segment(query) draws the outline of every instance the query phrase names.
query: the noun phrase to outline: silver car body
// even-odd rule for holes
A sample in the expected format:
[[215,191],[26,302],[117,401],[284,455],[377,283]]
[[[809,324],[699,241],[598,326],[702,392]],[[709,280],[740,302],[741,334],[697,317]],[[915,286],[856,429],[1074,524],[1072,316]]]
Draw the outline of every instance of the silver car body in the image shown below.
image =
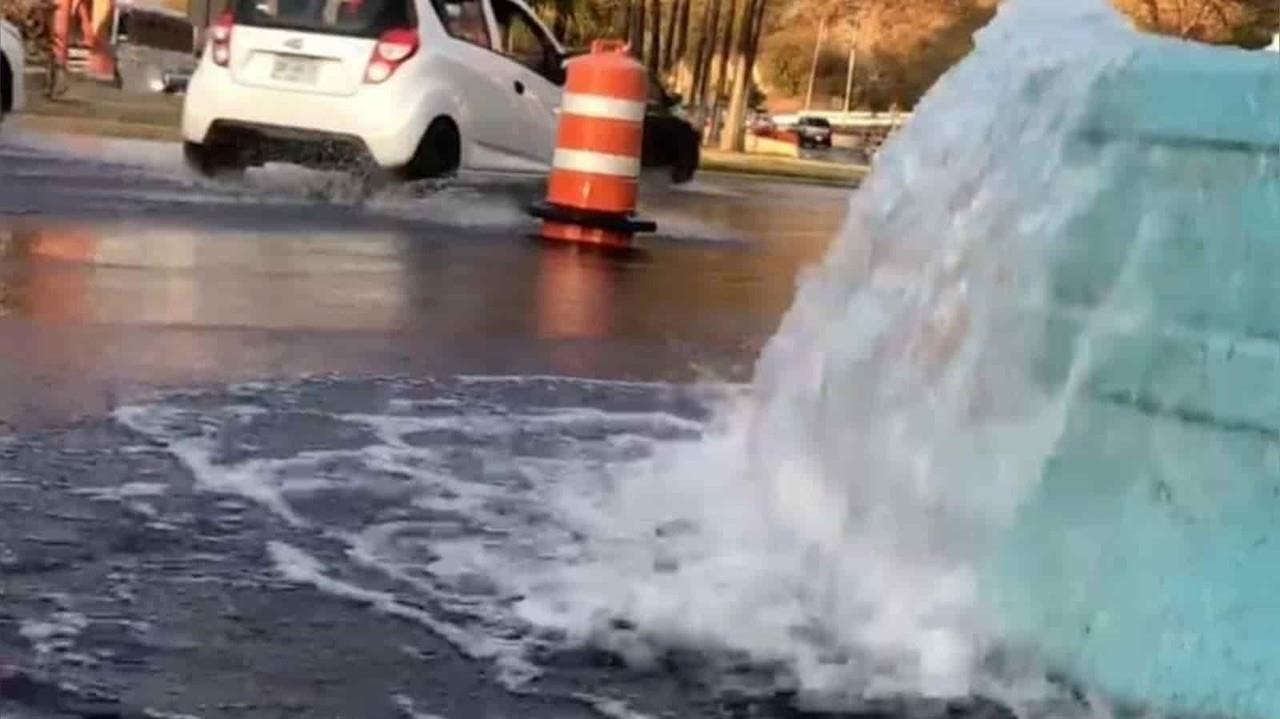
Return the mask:
[[0,115],[21,110],[25,107],[26,96],[25,85],[25,64],[22,37],[17,28],[7,21],[0,20],[0,60],[7,71],[0,70],[0,74],[4,74],[4,87],[0,89],[4,93],[4,97],[0,97]]

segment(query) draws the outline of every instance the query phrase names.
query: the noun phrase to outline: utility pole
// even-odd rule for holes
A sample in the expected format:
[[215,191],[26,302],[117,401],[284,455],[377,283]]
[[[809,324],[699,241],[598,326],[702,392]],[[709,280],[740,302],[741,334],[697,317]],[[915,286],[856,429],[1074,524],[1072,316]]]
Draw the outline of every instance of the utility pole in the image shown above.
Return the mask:
[[846,114],[851,111],[851,102],[856,59],[856,44],[851,40],[849,55],[843,110]]
[[815,43],[804,108],[807,110],[811,109],[817,71],[821,52],[825,39],[827,23],[827,18],[823,17],[819,26],[817,38]]

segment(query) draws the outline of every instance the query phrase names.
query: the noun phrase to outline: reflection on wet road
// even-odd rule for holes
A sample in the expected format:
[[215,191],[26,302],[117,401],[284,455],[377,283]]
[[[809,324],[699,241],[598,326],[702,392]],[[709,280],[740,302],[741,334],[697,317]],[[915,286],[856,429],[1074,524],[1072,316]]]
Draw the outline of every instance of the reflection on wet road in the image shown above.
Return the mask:
[[250,174],[245,186],[206,185],[184,174],[170,145],[111,143],[67,152],[23,137],[0,146],[0,331],[5,345],[25,350],[0,357],[0,420],[37,425],[105,409],[121,397],[145,388],[320,373],[549,372],[604,377],[684,380],[705,373],[741,380],[790,301],[798,269],[818,258],[839,224],[848,190],[711,177],[681,188],[649,190],[642,211],[660,222],[661,233],[629,256],[607,256],[540,244],[526,238],[534,226],[517,210],[540,189],[527,182],[472,177],[447,188],[403,188],[384,196],[353,200],[333,190],[343,179],[279,169]]

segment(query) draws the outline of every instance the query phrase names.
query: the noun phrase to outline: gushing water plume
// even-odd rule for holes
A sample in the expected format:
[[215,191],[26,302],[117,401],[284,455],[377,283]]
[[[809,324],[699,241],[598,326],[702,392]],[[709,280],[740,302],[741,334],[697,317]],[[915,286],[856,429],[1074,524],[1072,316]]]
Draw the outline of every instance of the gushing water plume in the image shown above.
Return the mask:
[[[1034,375],[1044,339],[1044,309],[1052,304],[1052,265],[1070,225],[1091,208],[1108,169],[1105,155],[1081,163],[1079,137],[1091,109],[1086,100],[1101,77],[1125,63],[1140,40],[1102,3],[1019,0],[1005,4],[969,58],[947,75],[921,104],[910,124],[885,148],[872,175],[852,201],[848,222],[826,261],[803,278],[793,307],[761,360],[751,396],[727,415],[724,428],[703,444],[620,482],[586,535],[600,540],[587,560],[561,575],[554,602],[562,611],[531,615],[540,622],[564,620],[583,637],[609,632],[590,621],[620,611],[657,644],[715,645],[787,667],[802,690],[839,705],[888,694],[945,697],[1000,691],[981,667],[1000,630],[982,595],[979,573],[1019,501],[1031,491],[1059,435],[1077,380],[1048,387]],[[655,545],[639,538],[673,525],[686,530]],[[672,561],[642,559],[651,552],[675,554]],[[639,555],[621,563],[618,547]]]

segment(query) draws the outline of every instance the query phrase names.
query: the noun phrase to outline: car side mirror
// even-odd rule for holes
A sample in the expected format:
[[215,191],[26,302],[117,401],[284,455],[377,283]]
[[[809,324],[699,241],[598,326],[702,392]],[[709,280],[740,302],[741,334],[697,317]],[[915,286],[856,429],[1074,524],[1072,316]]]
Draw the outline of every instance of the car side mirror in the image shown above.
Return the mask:
[[548,80],[557,85],[563,85],[567,79],[567,64],[568,58],[558,53],[550,53],[546,62],[546,72],[544,73]]

